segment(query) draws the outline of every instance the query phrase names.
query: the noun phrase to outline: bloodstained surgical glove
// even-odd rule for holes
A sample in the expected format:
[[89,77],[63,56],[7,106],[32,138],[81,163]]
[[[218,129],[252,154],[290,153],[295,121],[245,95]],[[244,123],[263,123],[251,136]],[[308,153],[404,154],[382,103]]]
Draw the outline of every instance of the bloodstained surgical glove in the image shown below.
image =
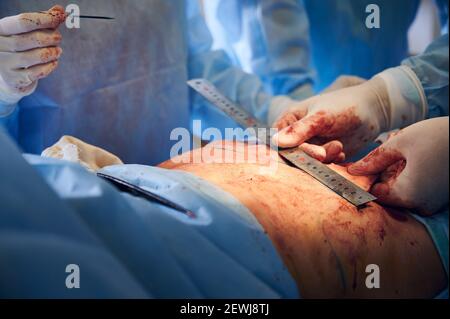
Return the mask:
[[[322,162],[327,163],[337,163],[345,161],[345,154],[343,151],[343,146],[340,141],[334,140],[322,145],[317,145],[304,142],[298,147],[309,155]],[[360,77],[347,75],[342,75],[335,80],[332,84],[322,92],[325,93],[338,90],[344,88],[358,85],[368,81]],[[283,112],[283,106],[289,106],[289,104],[283,104],[284,97],[280,96],[275,98],[272,102],[269,109],[269,117],[268,122],[272,123],[275,118]]]
[[441,117],[419,122],[395,133],[384,143],[364,158],[348,167],[349,174],[358,175],[364,175],[381,174],[380,181],[373,186],[371,191],[381,203],[417,210],[420,214],[431,215],[444,206],[448,204],[449,180],[449,117]]
[[427,111],[427,105],[424,93],[419,81],[413,71],[408,66],[402,66],[384,71],[371,79],[361,84],[321,94],[300,102],[284,98],[287,111],[278,118],[273,125],[281,131],[274,136],[274,142],[281,147],[292,147],[297,146],[307,141],[314,144],[323,144],[333,140],[341,141],[347,156],[354,154],[376,138],[381,132],[409,125],[425,118]]
[[57,61],[63,51],[59,46],[62,38],[60,33],[55,29],[65,20],[66,16],[64,9],[59,6],[55,6],[46,12],[25,13],[0,19],[0,104],[9,105],[17,103],[21,98],[32,93],[36,89],[38,80],[47,76],[57,67]]
[[[291,98],[298,100],[303,100],[313,95],[311,87],[308,85],[303,84],[295,90],[289,97],[281,95],[274,97],[270,104],[267,117],[267,122],[270,124],[274,123],[276,119],[291,107]],[[326,93],[349,87],[358,85],[363,83],[367,81],[366,79],[356,76],[346,75],[341,75],[329,86],[320,93]]]

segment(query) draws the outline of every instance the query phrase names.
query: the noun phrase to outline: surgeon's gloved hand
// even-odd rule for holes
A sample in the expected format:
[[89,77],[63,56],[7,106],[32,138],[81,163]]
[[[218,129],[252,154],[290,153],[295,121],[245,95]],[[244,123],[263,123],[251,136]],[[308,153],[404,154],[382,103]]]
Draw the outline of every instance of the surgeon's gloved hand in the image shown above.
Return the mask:
[[54,6],[50,10],[43,12],[25,13],[0,19],[0,104],[7,105],[15,104],[23,97],[32,93],[37,87],[38,80],[47,76],[57,67],[58,59],[63,51],[59,46],[62,39],[61,34],[56,30],[61,23],[65,20],[66,16],[64,9],[60,6]]
[[285,97],[278,103],[286,103],[285,107],[286,111],[272,124],[281,131],[274,136],[274,142],[281,148],[298,146],[305,142],[316,144],[323,144],[333,140],[341,141],[347,156],[354,154],[376,138],[381,132],[409,125],[425,118],[427,107],[424,93],[419,81],[411,69],[405,66],[385,70],[371,79],[361,84],[318,95],[298,103]]
[[367,81],[366,79],[356,76],[348,75],[342,75],[340,76],[334,80],[334,82],[323,90],[322,93],[325,93],[335,91],[341,89],[358,85],[363,83]]
[[364,158],[348,167],[348,172],[354,175],[364,175],[381,174],[380,181],[372,186],[371,192],[384,204],[412,209],[422,214],[429,215],[434,213],[441,208],[448,204],[449,180],[449,117],[442,117],[423,121],[410,126],[391,135],[388,140]]
[[[292,93],[287,96],[278,96],[273,99],[270,104],[268,113],[268,117],[267,122],[270,124],[274,123],[276,119],[277,119],[288,110],[291,105],[292,99],[300,101],[304,100],[309,97],[314,96],[313,91],[311,86],[307,84],[303,84]],[[367,80],[360,77],[348,75],[341,75],[329,86],[321,92],[324,93],[335,91],[340,89],[358,85],[363,83],[367,81]]]
[[106,166],[121,164],[124,164],[117,156],[101,148],[91,145],[71,136],[62,136],[58,142],[44,150],[40,156],[60,159],[78,163],[90,171],[94,172]]

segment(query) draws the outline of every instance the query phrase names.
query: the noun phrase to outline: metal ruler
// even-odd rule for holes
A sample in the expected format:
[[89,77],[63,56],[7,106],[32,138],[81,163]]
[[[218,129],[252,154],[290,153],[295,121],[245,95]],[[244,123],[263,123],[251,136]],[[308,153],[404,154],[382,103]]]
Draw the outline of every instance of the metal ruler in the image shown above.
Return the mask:
[[[317,180],[354,205],[359,206],[376,199],[373,195],[365,191],[341,175],[331,169],[326,165],[308,155],[304,152],[297,148],[278,150],[279,155]],[[208,81],[204,79],[192,79],[187,82],[191,87],[219,109],[229,116],[244,128],[253,128],[257,134],[259,128],[264,128],[265,136],[259,136],[255,134],[260,141],[273,148],[276,147],[271,143],[270,128],[256,119],[246,111],[220,93],[216,87]]]

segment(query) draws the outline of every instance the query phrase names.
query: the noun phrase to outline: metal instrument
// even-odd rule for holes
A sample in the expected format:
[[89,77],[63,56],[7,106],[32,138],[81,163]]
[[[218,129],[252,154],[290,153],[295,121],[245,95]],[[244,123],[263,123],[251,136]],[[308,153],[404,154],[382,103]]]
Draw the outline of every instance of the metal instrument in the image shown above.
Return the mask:
[[167,199],[157,194],[153,193],[138,186],[132,184],[124,180],[114,176],[98,172],[97,176],[108,181],[120,190],[131,194],[140,197],[153,201],[165,206],[173,209],[186,215],[191,218],[195,218],[195,214],[190,210],[183,207],[174,202]]
[[259,128],[265,128],[266,135],[257,137],[261,142],[277,150],[279,155],[298,168],[302,170],[354,205],[359,206],[376,199],[373,195],[365,191],[341,175],[331,169],[326,165],[308,155],[300,149],[295,148],[279,150],[271,143],[270,128],[256,119],[246,111],[219,92],[215,86],[205,79],[192,79],[186,83],[210,102],[229,116],[244,128],[253,128],[257,133]]

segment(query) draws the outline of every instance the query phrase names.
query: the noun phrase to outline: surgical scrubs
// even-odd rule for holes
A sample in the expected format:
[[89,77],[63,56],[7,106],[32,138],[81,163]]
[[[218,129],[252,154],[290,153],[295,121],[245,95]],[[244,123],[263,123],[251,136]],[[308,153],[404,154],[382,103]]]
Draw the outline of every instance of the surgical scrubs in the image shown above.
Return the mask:
[[[310,83],[311,67],[316,70],[315,87],[316,91],[320,91],[330,84],[340,75],[348,74],[369,78],[387,68],[396,66],[408,56],[407,32],[415,17],[420,0],[383,0],[375,2],[380,10],[380,28],[367,28],[366,19],[370,12],[366,12],[367,5],[375,3],[370,0],[232,0],[225,1],[217,0],[207,0],[205,4],[205,13],[209,25],[214,36],[215,48],[223,48],[240,64],[261,77],[266,85],[270,85],[276,94],[296,93],[295,88]],[[442,25],[448,25],[448,2],[444,0],[436,0],[439,9]],[[308,65],[310,54],[312,64]],[[275,81],[281,77],[284,81]]]

